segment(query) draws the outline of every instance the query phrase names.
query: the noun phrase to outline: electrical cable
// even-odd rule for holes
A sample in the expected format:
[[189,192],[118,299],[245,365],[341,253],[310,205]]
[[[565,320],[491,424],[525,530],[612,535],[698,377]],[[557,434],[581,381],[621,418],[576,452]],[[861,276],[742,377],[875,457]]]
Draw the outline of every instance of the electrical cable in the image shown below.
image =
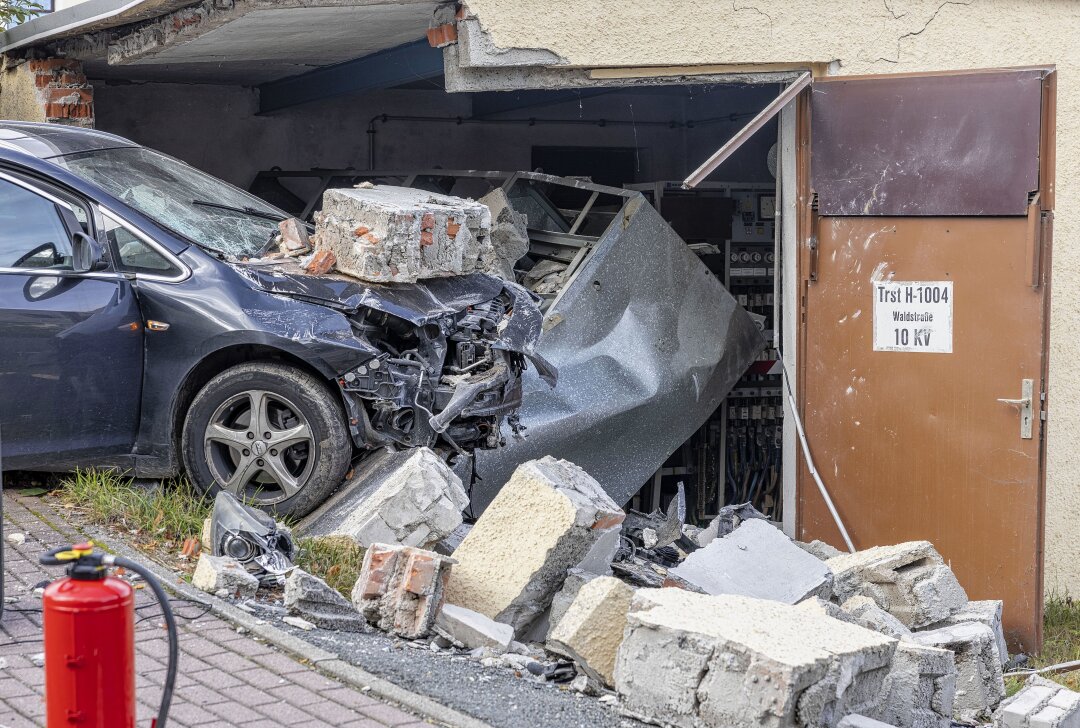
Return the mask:
[[809,450],[806,434],[801,420],[793,393],[785,361],[779,349],[776,349],[777,356],[781,365],[788,401],[806,464],[849,551],[854,554],[856,549],[819,473],[816,468]]
[[134,561],[121,557],[107,555],[104,559],[106,563],[127,569],[141,576],[150,587],[160,603],[168,634],[168,661],[162,696],[154,728],[165,728],[173,694],[177,673],[179,652],[177,623],[169,603],[170,599],[158,580],[149,569]]

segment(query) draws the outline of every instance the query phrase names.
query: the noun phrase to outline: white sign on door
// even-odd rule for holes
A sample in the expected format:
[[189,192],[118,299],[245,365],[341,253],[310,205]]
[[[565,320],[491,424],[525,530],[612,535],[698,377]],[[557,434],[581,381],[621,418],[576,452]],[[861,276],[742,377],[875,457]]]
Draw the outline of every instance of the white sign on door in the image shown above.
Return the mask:
[[944,353],[952,353],[953,281],[924,282],[902,281],[874,281],[873,326],[873,351]]

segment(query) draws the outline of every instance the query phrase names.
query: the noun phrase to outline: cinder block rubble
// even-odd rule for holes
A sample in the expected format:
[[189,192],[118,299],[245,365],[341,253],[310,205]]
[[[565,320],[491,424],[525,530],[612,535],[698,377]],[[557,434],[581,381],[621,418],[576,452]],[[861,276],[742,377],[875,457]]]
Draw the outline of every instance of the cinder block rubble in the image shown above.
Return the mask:
[[475,611],[451,604],[444,604],[436,617],[435,629],[446,637],[461,644],[470,649],[487,648],[499,654],[505,653],[513,640],[514,632],[511,626],[497,622]]
[[996,647],[999,660],[1003,665],[1009,660],[1009,655],[1003,632],[1002,623],[1003,603],[999,600],[970,601],[963,610],[940,622],[929,626],[928,629],[936,629],[966,622],[978,622],[986,625],[994,632]]
[[484,246],[481,253],[480,267],[482,271],[494,274],[511,281],[515,280],[513,265],[529,252],[529,241],[527,229],[527,216],[514,210],[502,188],[497,188],[480,198],[479,202],[487,206],[491,215],[490,245]]
[[954,717],[963,722],[971,722],[990,715],[1004,697],[1005,691],[1001,666],[997,653],[996,639],[992,630],[982,623],[967,622],[933,630],[913,633],[912,639],[920,645],[950,650],[955,654],[956,678],[956,696],[954,708]]
[[632,600],[624,638],[616,660],[615,683],[622,708],[629,714],[651,722],[682,727],[751,725],[766,728],[801,725],[832,727],[851,712],[865,715],[878,700],[898,641],[874,632],[827,617],[817,612],[775,602],[730,595],[708,596],[677,589],[641,589]]
[[449,536],[462,522],[461,511],[468,506],[468,496],[460,479],[433,450],[424,447],[394,452],[380,452],[368,459],[353,478],[313,513],[300,522],[300,531],[306,535],[343,535],[351,537],[364,546],[374,543],[395,543],[426,548]]
[[866,714],[901,728],[949,728],[953,717],[956,686],[956,672],[953,653],[948,650],[920,645],[901,638],[895,653],[878,703]]
[[412,282],[428,278],[469,274],[479,270],[481,256],[490,245],[491,213],[487,206],[475,201],[409,188],[379,185],[362,188],[331,189],[324,192],[322,209],[315,217],[318,248],[333,250],[337,260],[336,267],[341,272],[371,282]]
[[366,551],[360,574],[351,595],[353,605],[368,621],[381,629],[409,639],[424,637],[430,630],[444,601],[446,586],[454,560],[430,551],[394,544],[372,544]]
[[580,563],[607,530],[619,527],[625,515],[590,475],[572,463],[549,456],[521,464],[453,554],[458,563],[447,592],[447,600],[513,626],[519,635],[550,605],[553,595],[562,585],[568,570]]
[[570,606],[549,634],[547,645],[550,650],[573,659],[586,674],[610,687],[614,686],[614,672],[617,652],[622,641],[631,599],[635,590],[615,577],[603,576],[589,581],[582,585]]
[[347,599],[321,579],[298,568],[294,568],[285,581],[283,604],[289,613],[303,618],[321,628],[341,631],[360,632],[368,630],[365,620]]
[[850,554],[845,554],[829,559],[826,563],[834,574],[833,592],[840,603],[860,594],[871,598],[883,609],[899,619],[906,626],[914,629],[925,627],[948,618],[965,607],[968,603],[967,596],[952,572],[931,544],[925,540],[888,546],[876,547]]
[[259,580],[247,571],[241,563],[232,557],[224,556],[216,556],[203,552],[200,556],[192,580],[192,585],[204,591],[219,596],[242,597],[250,597],[255,595],[259,587]]
[[1052,681],[1034,675],[1029,678],[1021,691],[1003,701],[994,716],[994,728],[1080,728],[1080,694]]
[[828,599],[831,592],[832,574],[828,566],[796,545],[792,540],[765,520],[751,519],[745,521],[729,534],[709,542],[705,547],[691,553],[681,564],[670,571],[673,581],[683,581],[709,594],[734,594],[794,604],[814,595]]

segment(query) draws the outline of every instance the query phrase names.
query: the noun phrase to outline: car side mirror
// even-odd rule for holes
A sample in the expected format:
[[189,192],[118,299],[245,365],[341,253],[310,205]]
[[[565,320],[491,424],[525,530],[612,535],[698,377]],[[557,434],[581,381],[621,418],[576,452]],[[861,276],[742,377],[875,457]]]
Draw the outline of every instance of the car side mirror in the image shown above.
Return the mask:
[[83,232],[75,232],[72,236],[72,246],[73,268],[76,272],[83,273],[101,269],[105,266],[104,251],[101,244]]

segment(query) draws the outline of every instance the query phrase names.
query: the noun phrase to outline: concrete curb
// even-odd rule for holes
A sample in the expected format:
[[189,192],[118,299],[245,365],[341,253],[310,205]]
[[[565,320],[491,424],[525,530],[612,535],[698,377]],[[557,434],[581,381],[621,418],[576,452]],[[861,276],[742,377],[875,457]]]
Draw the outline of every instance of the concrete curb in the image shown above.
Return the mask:
[[[165,566],[94,526],[86,527],[66,522],[69,527],[82,533],[111,553],[142,563],[155,575],[166,589],[193,602],[208,605],[212,613],[262,639],[294,657],[306,661],[319,671],[342,682],[451,728],[492,728],[489,724],[440,703],[428,697],[397,685],[340,659],[336,654],[313,645],[215,596],[197,589],[181,579]],[[19,502],[33,514],[47,523],[51,523],[50,515],[58,515],[46,502],[33,503],[24,498],[18,498]]]

